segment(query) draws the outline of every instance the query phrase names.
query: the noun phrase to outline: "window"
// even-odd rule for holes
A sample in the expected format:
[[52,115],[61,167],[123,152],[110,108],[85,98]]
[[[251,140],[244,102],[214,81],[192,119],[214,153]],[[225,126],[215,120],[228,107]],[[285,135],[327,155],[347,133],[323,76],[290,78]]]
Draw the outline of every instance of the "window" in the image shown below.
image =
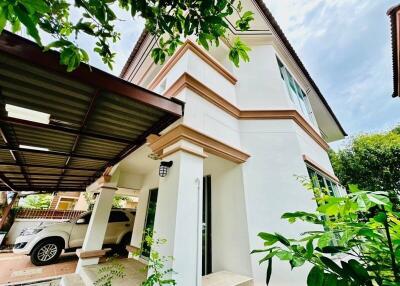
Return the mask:
[[315,125],[315,122],[310,104],[306,95],[294,78],[280,60],[277,58],[281,76],[286,85],[288,92],[290,98],[299,111],[308,119]]
[[329,192],[328,195],[333,196],[340,197],[344,196],[346,192],[343,187],[329,178],[325,175],[320,172],[309,166],[307,166],[308,173],[310,177],[313,187],[327,190]]
[[157,201],[158,193],[158,189],[151,189],[149,192],[148,204],[146,216],[145,224],[142,242],[142,250],[141,254],[144,258],[148,258],[150,256],[151,246],[146,243],[145,239],[146,233],[152,236],[152,232],[153,232]]
[[111,211],[108,222],[110,223],[119,222],[128,222],[129,220],[129,219],[124,212],[118,211]]

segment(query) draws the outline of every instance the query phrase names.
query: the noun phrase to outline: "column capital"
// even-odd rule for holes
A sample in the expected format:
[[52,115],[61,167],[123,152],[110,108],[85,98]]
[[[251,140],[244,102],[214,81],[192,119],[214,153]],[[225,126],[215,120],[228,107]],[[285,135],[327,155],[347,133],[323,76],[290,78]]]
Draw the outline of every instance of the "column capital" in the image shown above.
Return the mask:
[[[236,163],[244,163],[250,156],[250,155],[238,149],[205,134],[186,125],[180,124],[160,136],[154,135],[150,135],[147,139],[147,143],[154,153],[161,157],[161,158],[166,156],[165,154],[169,155],[177,151],[183,151],[206,158],[205,152],[210,153]],[[179,144],[180,147],[172,152],[173,148],[178,142],[187,142],[184,144]],[[201,153],[197,153],[200,149],[204,150]]]

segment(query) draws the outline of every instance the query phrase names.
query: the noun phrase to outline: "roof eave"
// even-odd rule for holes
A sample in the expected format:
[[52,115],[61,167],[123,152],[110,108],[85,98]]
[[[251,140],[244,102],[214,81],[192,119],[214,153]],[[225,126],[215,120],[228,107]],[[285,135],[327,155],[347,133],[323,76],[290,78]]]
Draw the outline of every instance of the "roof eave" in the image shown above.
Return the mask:
[[400,9],[400,5],[397,5],[390,8],[387,13],[390,19],[391,28],[392,48],[392,54],[393,76],[393,92],[392,97],[398,97],[400,96],[399,91],[399,57],[398,59],[399,52],[398,33],[399,35],[398,27],[398,23],[400,19],[398,17],[398,12]]

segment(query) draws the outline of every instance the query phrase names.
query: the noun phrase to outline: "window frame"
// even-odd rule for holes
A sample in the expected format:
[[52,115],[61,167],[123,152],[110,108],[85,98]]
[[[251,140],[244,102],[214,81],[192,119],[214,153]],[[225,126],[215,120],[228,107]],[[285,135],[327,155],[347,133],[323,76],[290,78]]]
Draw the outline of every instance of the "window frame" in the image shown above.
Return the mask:
[[307,93],[303,90],[298,82],[295,78],[289,71],[288,69],[278,57],[276,57],[281,77],[285,84],[287,92],[292,102],[302,115],[308,119],[312,124],[317,125],[314,115]]

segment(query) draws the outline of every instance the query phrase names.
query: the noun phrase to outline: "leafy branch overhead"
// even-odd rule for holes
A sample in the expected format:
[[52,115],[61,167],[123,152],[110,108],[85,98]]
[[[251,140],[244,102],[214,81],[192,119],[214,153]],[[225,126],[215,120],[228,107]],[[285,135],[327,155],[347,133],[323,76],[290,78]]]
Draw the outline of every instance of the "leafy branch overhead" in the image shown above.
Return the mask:
[[[248,52],[250,48],[238,38],[231,42],[227,36],[228,30],[228,24],[226,17],[234,14],[238,19],[235,24],[235,28],[242,31],[250,30],[250,22],[254,20],[252,11],[244,11],[240,1],[230,0],[212,0],[196,1],[173,0],[169,1],[121,0],[75,0],[73,4],[67,0],[0,0],[0,33],[8,24],[14,33],[21,30],[21,25],[25,27],[28,33],[38,44],[42,45],[41,31],[50,35],[56,40],[44,48],[58,50],[61,54],[60,62],[67,66],[68,71],[72,71],[82,62],[89,62],[88,52],[78,46],[77,40],[81,35],[93,37],[96,41],[94,50],[111,69],[113,65],[115,56],[110,44],[117,42],[120,38],[120,33],[115,30],[115,23],[119,20],[116,13],[119,8],[129,11],[132,17],[139,16],[145,19],[145,26],[147,31],[158,39],[158,46],[154,48],[151,54],[155,62],[162,64],[167,56],[171,56],[182,43],[181,37],[194,36],[199,44],[209,51],[211,45],[218,46],[221,40],[225,41],[230,48],[229,58],[238,67],[240,60],[249,61]],[[80,19],[74,21],[71,15],[72,10],[77,11]]]

